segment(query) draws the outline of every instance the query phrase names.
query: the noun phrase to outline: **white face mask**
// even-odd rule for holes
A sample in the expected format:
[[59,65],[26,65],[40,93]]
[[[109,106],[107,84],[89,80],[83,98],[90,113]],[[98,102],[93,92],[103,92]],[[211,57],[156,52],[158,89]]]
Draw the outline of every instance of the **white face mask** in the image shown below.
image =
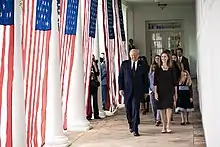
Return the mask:
[[105,55],[101,54],[100,56],[101,58],[105,58]]

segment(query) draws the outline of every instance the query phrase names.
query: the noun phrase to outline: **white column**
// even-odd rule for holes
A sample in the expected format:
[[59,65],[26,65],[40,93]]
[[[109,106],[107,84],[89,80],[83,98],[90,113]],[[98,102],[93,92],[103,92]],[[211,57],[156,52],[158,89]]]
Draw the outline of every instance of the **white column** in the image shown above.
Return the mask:
[[47,99],[46,120],[46,127],[45,146],[48,147],[65,147],[70,145],[70,143],[67,138],[64,134],[62,124],[62,116],[61,97],[61,93],[60,72],[60,67],[59,50],[58,29],[58,23],[57,4],[57,0],[52,0],[52,20],[51,36],[49,52],[48,75],[48,86]]
[[206,147],[214,147],[220,146],[220,142],[219,135],[220,128],[219,124],[220,118],[218,117],[220,112],[219,106],[220,102],[219,96],[220,70],[218,65],[219,61],[220,50],[219,49],[220,31],[219,27],[220,23],[219,15],[220,11],[219,7],[220,7],[220,0],[207,0],[205,1],[201,1],[201,13],[199,19],[201,19],[199,26],[197,40],[198,45],[199,63],[199,77],[200,97],[202,100],[202,119],[206,142]]
[[[72,70],[71,76],[69,97],[67,107],[67,127],[68,131],[86,131],[90,129],[89,123],[87,119],[86,120],[85,105],[85,96],[84,77],[84,71],[82,47],[82,22],[81,17],[78,17],[77,24],[77,33],[75,42],[74,57],[73,65]],[[81,0],[79,0],[78,12],[78,16],[81,16],[81,9],[82,5],[81,4]]]
[[15,22],[14,29],[14,77],[13,81],[12,98],[12,146],[15,147],[25,147],[26,145],[26,140],[25,115],[25,108],[24,89],[24,84],[22,72],[22,56],[21,51],[22,53],[21,40],[21,9],[19,6],[19,0],[15,0],[14,3],[14,24]]
[[[98,25],[99,27],[98,14],[97,16],[96,27],[96,31],[94,45],[94,54],[97,60],[98,59],[100,62],[100,54],[99,39],[99,32],[98,27],[99,29]],[[98,104],[99,112],[99,116],[102,118],[106,117],[106,115],[102,107],[102,90],[101,86],[102,88],[101,84],[100,87],[98,87]],[[101,64],[99,61],[98,66],[98,68],[100,72],[100,77],[99,75],[98,79],[100,82],[101,83],[101,71],[100,64]]]

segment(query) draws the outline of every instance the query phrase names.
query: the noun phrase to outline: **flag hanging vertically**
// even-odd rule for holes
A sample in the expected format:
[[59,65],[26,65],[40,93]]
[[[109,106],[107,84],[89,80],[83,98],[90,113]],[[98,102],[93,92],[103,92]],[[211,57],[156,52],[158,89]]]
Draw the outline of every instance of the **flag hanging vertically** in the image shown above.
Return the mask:
[[[117,34],[116,41],[116,55],[115,53],[116,59],[116,78],[118,82],[119,69],[122,61],[126,59],[127,59],[126,46],[126,42],[124,26],[123,18],[122,5],[121,0],[114,0],[115,16],[115,29]],[[119,93],[119,88],[117,83],[116,86],[117,91],[116,95],[117,99],[117,104],[123,104],[123,100],[122,97]]]
[[88,19],[86,20],[85,18],[84,27],[84,31],[85,29],[83,40],[84,38],[84,41],[88,40],[88,42],[83,42],[84,44],[84,61],[85,77],[86,95],[86,108],[87,116],[92,116],[91,98],[90,93],[90,78],[92,62],[92,55],[94,48],[94,41],[96,30],[97,13],[98,5],[98,0],[91,0],[90,2],[88,1],[85,2],[85,6],[88,6],[85,14],[83,15]]
[[0,113],[1,141],[0,147],[16,147],[25,146],[25,120],[24,95],[22,69],[22,64],[21,35],[20,30],[21,26],[20,19],[21,13],[19,5],[19,1],[13,0],[9,0],[5,1],[0,1],[0,49],[1,47],[0,56]]
[[103,0],[102,2],[103,22],[103,27],[105,39],[105,46],[106,60],[107,72],[108,70],[107,79],[107,88],[109,92],[107,94],[107,98],[106,105],[107,109],[109,109],[112,113],[116,108],[116,84],[115,69],[116,71],[115,64],[115,53],[116,45],[115,34],[116,36],[115,31],[114,26],[115,28],[114,22],[114,18],[113,1],[111,0],[106,0],[108,1]]
[[23,49],[23,55],[24,71],[25,93],[26,115],[27,144],[27,146],[40,146],[44,144],[45,140],[46,115],[47,90],[48,61],[48,56],[49,44],[51,32],[51,20],[52,0],[24,0],[23,7],[23,27],[22,25],[23,33],[22,41]]
[[0,3],[0,37],[1,35],[0,42],[0,49],[1,47],[0,56],[0,104],[1,128],[1,146],[4,147],[11,147],[12,145],[12,90],[13,74],[14,48],[14,2],[13,0],[9,1],[5,1],[1,0]]
[[75,40],[77,33],[76,31],[77,27],[78,10],[79,0],[68,0],[66,1],[61,1],[61,27],[60,31],[61,35],[61,40],[60,38],[61,46],[61,79],[62,93],[63,107],[64,119],[63,117],[64,122],[64,126],[63,124],[64,129],[67,129],[67,106],[69,95],[70,81],[73,64],[74,56]]

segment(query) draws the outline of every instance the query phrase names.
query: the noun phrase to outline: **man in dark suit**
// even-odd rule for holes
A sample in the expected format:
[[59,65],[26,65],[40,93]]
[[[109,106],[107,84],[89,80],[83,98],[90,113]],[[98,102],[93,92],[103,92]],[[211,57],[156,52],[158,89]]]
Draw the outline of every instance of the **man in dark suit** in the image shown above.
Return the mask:
[[133,39],[129,39],[128,52],[128,56],[130,52],[132,49],[135,49],[134,43]]
[[188,58],[184,57],[183,54],[183,49],[182,48],[178,48],[177,51],[177,53],[178,61],[183,64],[184,70],[187,70],[190,74],[190,68]]
[[139,136],[138,126],[140,122],[140,113],[139,115],[140,104],[141,100],[148,95],[149,89],[149,85],[147,67],[146,63],[142,61],[138,60],[139,56],[139,50],[133,48],[130,52],[130,60],[123,61],[120,68],[119,75],[119,85],[120,95],[123,95],[125,100],[126,113],[130,132],[134,134],[134,136]]

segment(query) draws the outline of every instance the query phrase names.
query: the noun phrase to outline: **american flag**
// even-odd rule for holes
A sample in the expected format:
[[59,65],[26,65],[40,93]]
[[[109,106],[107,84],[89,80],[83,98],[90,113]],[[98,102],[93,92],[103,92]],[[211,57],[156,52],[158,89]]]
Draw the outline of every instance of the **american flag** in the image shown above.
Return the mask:
[[60,37],[61,50],[60,51],[61,55],[60,59],[61,59],[61,73],[62,93],[63,107],[64,119],[63,117],[64,123],[63,128],[67,130],[67,106],[69,94],[70,85],[70,81],[73,64],[74,56],[75,41],[77,25],[78,11],[79,0],[62,0],[61,3],[61,9],[60,14],[61,18]]
[[27,146],[40,146],[44,144],[45,140],[46,115],[47,91],[47,85],[48,63],[48,58],[49,44],[51,32],[51,26],[52,0],[23,0],[23,18],[22,33],[23,61],[24,71],[25,93],[26,119],[27,141]]
[[[0,146],[4,147],[8,147],[17,146],[16,142],[21,144],[19,145],[25,146],[25,124],[24,101],[23,88],[22,63],[21,50],[20,19],[21,14],[18,1],[11,0],[9,1],[0,1],[0,35],[2,36],[0,40],[0,46],[1,50],[0,53],[0,112],[1,116],[0,120],[1,120],[0,124],[1,128],[1,142]],[[18,133],[23,134],[22,136],[18,136]],[[16,15],[16,17],[13,16]]]
[[83,49],[84,59],[84,70],[85,74],[84,78],[85,84],[86,94],[85,99],[86,97],[86,109],[87,115],[90,115],[92,112],[91,103],[91,99],[89,96],[90,78],[92,62],[92,55],[94,48],[94,41],[96,29],[97,14],[98,4],[98,0],[85,0],[84,3],[84,15],[83,38],[83,45],[84,51]]
[[115,34],[114,15],[113,2],[112,0],[104,0],[102,1],[103,23],[103,27],[105,39],[105,48],[106,58],[107,74],[107,87],[109,92],[107,96],[106,107],[112,112],[115,110],[116,106],[116,79],[115,70],[116,72],[115,63],[115,59],[116,43],[115,35],[117,36],[117,34]]
[[1,146],[4,147],[11,147],[12,145],[12,85],[14,73],[13,69],[14,55],[14,1],[5,1],[1,0],[0,3],[0,37],[1,35],[0,42],[0,49],[1,47],[0,56],[0,94],[1,122]]
[[[114,0],[115,16],[115,29],[117,34],[116,37],[116,56],[116,73],[116,78],[118,82],[118,79],[119,69],[122,61],[126,59],[127,59],[126,48],[126,41],[123,18],[122,5],[121,0]],[[119,94],[119,89],[118,84],[116,84],[117,92],[117,103],[119,104],[123,104],[123,100],[121,96]]]

